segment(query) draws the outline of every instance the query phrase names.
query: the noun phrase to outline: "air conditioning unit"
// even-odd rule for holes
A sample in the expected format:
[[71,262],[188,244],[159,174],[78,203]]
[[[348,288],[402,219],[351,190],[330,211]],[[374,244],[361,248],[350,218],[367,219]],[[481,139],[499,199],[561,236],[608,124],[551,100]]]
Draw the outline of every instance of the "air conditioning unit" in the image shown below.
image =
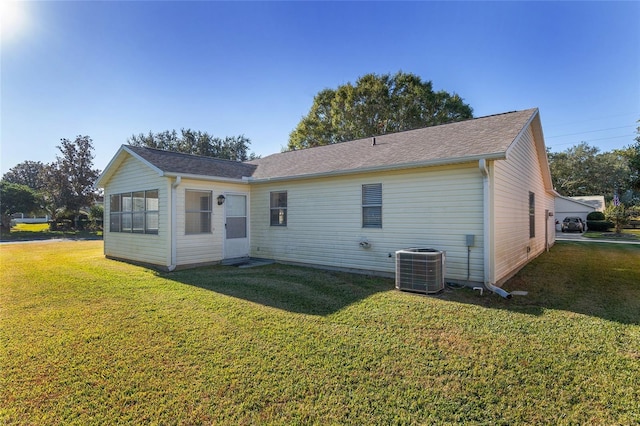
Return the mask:
[[430,294],[438,293],[444,289],[445,261],[445,252],[428,248],[410,248],[396,251],[396,288],[400,290]]

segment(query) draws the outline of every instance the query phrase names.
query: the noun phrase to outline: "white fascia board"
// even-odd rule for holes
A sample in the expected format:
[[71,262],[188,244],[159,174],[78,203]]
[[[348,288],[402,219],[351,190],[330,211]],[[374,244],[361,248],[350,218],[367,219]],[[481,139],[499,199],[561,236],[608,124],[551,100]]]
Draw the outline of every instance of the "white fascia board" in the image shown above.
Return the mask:
[[97,188],[104,187],[104,181],[108,179],[113,173],[113,169],[123,161],[122,156],[125,152],[136,159],[141,162],[145,165],[150,168],[160,176],[164,175],[161,169],[160,169],[143,158],[130,149],[129,149],[127,145],[121,145],[121,146],[110,162],[108,164],[105,169],[100,175],[96,181],[95,185]]
[[368,167],[346,170],[341,170],[308,174],[297,175],[268,178],[247,178],[249,183],[261,183],[291,180],[309,179],[347,175],[398,170],[449,165],[476,162],[481,159],[496,160],[506,159],[505,152],[495,152],[497,153],[434,160],[422,162],[397,164],[372,167]]
[[[95,185],[96,188],[104,188],[104,182],[109,179],[114,172],[113,169],[117,167],[123,160],[122,156],[124,152],[128,153],[130,155],[134,155],[134,154],[131,150],[127,149],[126,145],[121,145],[116,153],[96,180]],[[145,160],[140,158],[139,156],[135,155],[135,157],[141,161],[148,164]]]
[[546,145],[544,139],[540,116],[538,107],[534,112],[514,140],[507,149],[506,154],[508,158],[512,150],[523,135],[529,128],[531,126],[533,134],[535,147],[541,166],[542,177],[545,184],[545,188],[546,192],[552,195],[555,195],[555,191],[553,187],[546,150]]
[[210,176],[195,174],[190,174],[171,172],[161,172],[160,176],[175,178],[176,177],[180,177],[183,179],[188,179],[210,181],[214,181],[230,183],[243,184],[247,184],[251,181],[246,178],[237,179],[233,178],[227,178],[214,176]]
[[535,117],[539,115],[538,109],[536,108],[535,110],[524,126],[522,128],[514,139],[509,145],[506,151],[507,160],[510,155],[510,152],[514,149],[516,144],[526,132],[531,124],[535,118]]
[[105,168],[100,174],[96,180],[95,185],[94,183],[95,188],[99,188],[104,187],[103,182],[106,178],[110,176],[110,170],[116,163],[118,158],[123,150],[124,145],[121,145],[117,152],[111,159]]
[[140,161],[144,164],[146,165],[154,171],[160,176],[163,176],[163,171],[159,168],[148,161],[136,153],[125,145],[123,145],[123,149],[126,151],[135,158]]

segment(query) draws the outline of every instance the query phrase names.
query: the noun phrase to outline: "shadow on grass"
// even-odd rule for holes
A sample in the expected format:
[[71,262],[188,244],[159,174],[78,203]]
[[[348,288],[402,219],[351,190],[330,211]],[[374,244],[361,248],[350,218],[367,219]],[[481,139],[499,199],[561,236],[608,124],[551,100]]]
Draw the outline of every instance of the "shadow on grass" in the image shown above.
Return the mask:
[[[450,289],[433,297],[444,300],[538,316],[549,310],[561,310],[600,318],[626,324],[640,324],[640,246],[602,243],[558,242],[551,250],[535,259],[502,287],[509,291],[520,290],[529,292],[527,296],[516,296],[508,300],[489,292],[479,293],[468,288]],[[225,266],[207,267],[161,274],[164,278],[256,303],[293,312],[316,315],[328,315],[379,292],[394,290],[394,281],[389,279],[275,264],[261,267],[243,269]]]
[[508,291],[521,290],[529,292],[526,296],[514,296],[509,301],[495,294],[485,292],[483,296],[469,289],[450,290],[437,297],[442,299],[477,305],[493,309],[502,309],[525,314],[540,315],[547,310],[561,310],[600,318],[624,324],[640,325],[640,246],[635,245],[571,242],[558,242],[551,250],[535,259],[511,279],[504,284],[503,288]]
[[298,313],[323,316],[331,314],[376,293],[392,290],[394,286],[393,280],[377,277],[276,264],[251,268],[239,268],[231,266],[217,266],[178,271],[170,273],[159,273],[163,278],[267,306]]

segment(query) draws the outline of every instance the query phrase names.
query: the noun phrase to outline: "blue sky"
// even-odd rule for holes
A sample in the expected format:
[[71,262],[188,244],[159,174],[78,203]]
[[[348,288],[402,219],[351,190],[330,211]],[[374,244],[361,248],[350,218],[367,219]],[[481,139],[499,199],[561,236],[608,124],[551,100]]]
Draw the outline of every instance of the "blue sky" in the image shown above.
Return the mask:
[[21,2],[2,13],[0,173],[26,160],[50,162],[55,159],[60,138],[88,135],[94,140],[95,166],[102,170],[125,140],[133,134],[184,128],[205,131],[220,137],[244,134],[252,141],[251,150],[262,156],[281,151],[299,120],[308,113],[316,92],[350,82],[367,73],[411,72],[433,82],[434,89],[459,93],[479,116],[536,107],[540,109],[547,147],[560,152],[584,140],[606,152],[632,144],[640,112],[640,2],[182,2],[141,1],[135,2]]

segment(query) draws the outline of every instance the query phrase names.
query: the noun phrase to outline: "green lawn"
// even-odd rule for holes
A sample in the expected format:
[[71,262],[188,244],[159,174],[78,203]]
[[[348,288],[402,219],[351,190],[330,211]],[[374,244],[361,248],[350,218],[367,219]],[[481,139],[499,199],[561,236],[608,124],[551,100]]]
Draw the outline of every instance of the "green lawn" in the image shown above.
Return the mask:
[[639,424],[640,411],[640,246],[561,242],[524,269],[504,287],[530,293],[510,300],[465,289],[449,289],[439,296],[429,297],[395,291],[391,280],[277,265],[246,269],[222,266],[164,274],[103,258],[101,241],[68,241],[0,245],[0,424],[328,424]]
[[638,241],[640,237],[640,229],[623,229],[622,234],[617,234],[613,231],[608,232],[594,231],[588,231],[581,235],[584,237],[592,239],[602,239],[626,241]]

